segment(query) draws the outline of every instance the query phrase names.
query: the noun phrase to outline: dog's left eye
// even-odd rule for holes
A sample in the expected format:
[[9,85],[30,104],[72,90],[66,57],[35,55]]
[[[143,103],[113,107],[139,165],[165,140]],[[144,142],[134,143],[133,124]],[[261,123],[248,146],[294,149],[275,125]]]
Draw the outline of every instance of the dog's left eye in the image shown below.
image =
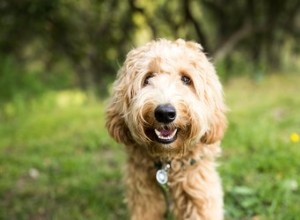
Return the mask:
[[148,75],[145,79],[143,85],[144,83],[144,87],[145,86],[149,84],[149,79],[153,77],[153,75],[152,74]]
[[188,76],[183,76],[182,75],[181,80],[185,85],[191,85],[192,81]]

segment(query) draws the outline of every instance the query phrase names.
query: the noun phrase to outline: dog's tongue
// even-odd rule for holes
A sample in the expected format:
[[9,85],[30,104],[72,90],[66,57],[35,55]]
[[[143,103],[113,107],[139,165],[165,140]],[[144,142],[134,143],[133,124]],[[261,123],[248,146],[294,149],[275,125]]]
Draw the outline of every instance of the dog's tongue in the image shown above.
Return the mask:
[[166,137],[168,137],[172,135],[173,131],[174,130],[166,129],[162,128],[164,129],[159,130],[161,136]]

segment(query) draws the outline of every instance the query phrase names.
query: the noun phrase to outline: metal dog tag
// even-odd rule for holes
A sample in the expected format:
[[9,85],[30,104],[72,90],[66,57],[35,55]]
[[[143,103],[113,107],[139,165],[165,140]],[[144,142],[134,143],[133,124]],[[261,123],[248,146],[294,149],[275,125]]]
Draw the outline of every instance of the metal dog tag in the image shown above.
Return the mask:
[[167,183],[168,181],[168,174],[166,170],[162,169],[161,169],[157,171],[156,174],[156,179],[159,184],[163,185]]
[[168,163],[167,163],[163,165],[162,169],[158,170],[156,173],[156,179],[159,184],[163,185],[167,183],[168,181],[168,172],[170,168],[170,164]]

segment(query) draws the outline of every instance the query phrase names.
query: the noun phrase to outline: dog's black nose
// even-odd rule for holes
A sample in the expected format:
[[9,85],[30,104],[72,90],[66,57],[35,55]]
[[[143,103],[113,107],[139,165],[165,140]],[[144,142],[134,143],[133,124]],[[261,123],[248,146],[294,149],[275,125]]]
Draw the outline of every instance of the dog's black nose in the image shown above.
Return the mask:
[[169,123],[175,120],[176,116],[176,109],[170,104],[164,104],[162,105],[158,105],[155,110],[154,114],[157,121],[163,123]]

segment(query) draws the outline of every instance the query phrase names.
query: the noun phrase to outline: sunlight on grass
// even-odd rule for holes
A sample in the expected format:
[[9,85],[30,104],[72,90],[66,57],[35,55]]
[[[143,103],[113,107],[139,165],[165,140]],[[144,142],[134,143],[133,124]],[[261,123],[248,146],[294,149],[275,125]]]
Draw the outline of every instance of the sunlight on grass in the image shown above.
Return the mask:
[[65,91],[57,94],[57,103],[59,107],[65,108],[71,106],[81,106],[87,101],[87,97],[85,93],[78,91]]

